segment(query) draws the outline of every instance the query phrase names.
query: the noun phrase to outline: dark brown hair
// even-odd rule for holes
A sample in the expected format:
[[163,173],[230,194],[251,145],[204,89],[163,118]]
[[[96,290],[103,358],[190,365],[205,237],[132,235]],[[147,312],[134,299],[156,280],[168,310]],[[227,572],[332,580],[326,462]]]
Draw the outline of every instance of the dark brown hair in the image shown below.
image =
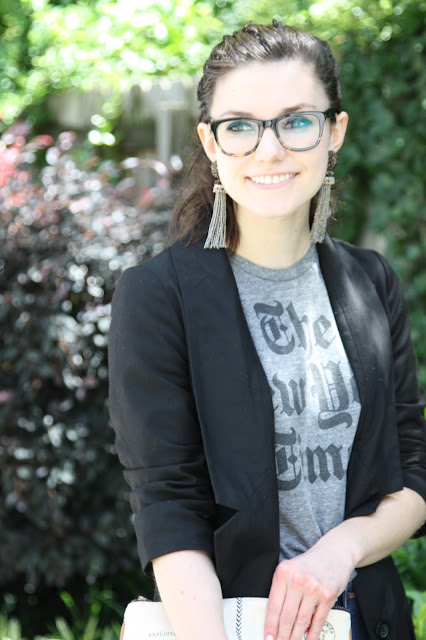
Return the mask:
[[[198,98],[200,105],[200,115],[199,122],[209,122],[210,111],[217,80],[229,72],[253,62],[270,62],[284,60],[298,60],[312,66],[330,102],[329,106],[341,111],[341,88],[338,67],[328,43],[306,32],[283,24],[274,20],[272,25],[256,24],[251,22],[231,35],[227,35],[213,49],[203,68],[203,75],[198,86]],[[170,225],[169,242],[178,237],[186,236],[190,243],[206,235],[212,212],[214,197],[212,191],[214,179],[211,173],[210,163],[197,136],[193,153],[189,159]],[[230,250],[235,250],[238,240],[238,230],[232,199],[227,195],[227,243]],[[316,204],[316,195],[311,202],[311,216]]]

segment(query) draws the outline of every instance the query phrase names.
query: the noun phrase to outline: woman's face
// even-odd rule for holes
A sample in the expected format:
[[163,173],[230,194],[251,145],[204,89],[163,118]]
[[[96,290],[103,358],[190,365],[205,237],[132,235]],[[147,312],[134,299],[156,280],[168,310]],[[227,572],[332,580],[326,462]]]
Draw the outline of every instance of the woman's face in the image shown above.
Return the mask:
[[[234,201],[237,220],[240,224],[245,216],[258,216],[264,218],[273,218],[297,216],[299,223],[308,224],[310,201],[320,188],[326,172],[329,150],[337,151],[342,144],[348,119],[347,114],[343,112],[337,115],[337,123],[333,126],[328,118],[325,122],[322,138],[318,146],[307,151],[289,151],[282,146],[271,128],[265,128],[259,147],[249,155],[241,157],[226,156],[217,146],[209,124],[199,123],[198,132],[206,153],[211,161],[217,160],[219,176],[226,191]],[[299,111],[326,111],[330,106],[329,100],[312,67],[298,61],[282,61],[262,63],[254,62],[230,72],[218,80],[215,88],[211,110],[212,120],[241,116],[264,120],[272,119],[290,112]]]

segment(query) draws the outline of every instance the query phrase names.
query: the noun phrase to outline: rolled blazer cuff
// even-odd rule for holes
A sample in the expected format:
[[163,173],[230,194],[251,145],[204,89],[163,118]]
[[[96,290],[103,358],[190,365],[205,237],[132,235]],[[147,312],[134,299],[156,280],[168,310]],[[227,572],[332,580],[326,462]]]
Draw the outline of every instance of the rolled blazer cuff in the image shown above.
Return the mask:
[[[426,471],[422,468],[418,468],[407,472],[403,472],[404,486],[417,492],[426,501],[426,493],[425,489],[426,481]],[[413,534],[412,538],[418,538],[426,536],[426,520],[425,523]]]
[[403,471],[403,486],[411,489],[415,491],[426,501],[426,470],[422,467],[412,467]]
[[[149,505],[138,512],[135,517],[135,526],[142,569],[146,575],[152,576],[152,560],[169,553],[186,550],[194,550],[205,551],[214,554],[213,532],[211,522],[205,515],[200,515],[200,505],[191,501],[180,502],[169,501]],[[205,504],[202,509],[205,513]]]

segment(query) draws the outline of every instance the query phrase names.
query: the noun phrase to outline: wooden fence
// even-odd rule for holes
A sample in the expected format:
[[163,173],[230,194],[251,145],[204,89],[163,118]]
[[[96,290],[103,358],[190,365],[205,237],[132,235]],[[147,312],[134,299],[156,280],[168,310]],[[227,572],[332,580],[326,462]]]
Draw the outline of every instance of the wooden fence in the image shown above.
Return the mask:
[[[163,80],[134,86],[122,95],[122,106],[118,126],[123,145],[127,153],[134,153],[140,156],[148,156],[166,162],[175,154],[180,156],[184,155],[193,134],[198,112],[196,93],[197,79],[188,78],[177,81]],[[95,114],[103,115],[102,106],[112,95],[100,89],[84,93],[76,88],[66,92],[49,97],[48,106],[53,119],[62,130],[87,131],[94,127],[90,118]]]

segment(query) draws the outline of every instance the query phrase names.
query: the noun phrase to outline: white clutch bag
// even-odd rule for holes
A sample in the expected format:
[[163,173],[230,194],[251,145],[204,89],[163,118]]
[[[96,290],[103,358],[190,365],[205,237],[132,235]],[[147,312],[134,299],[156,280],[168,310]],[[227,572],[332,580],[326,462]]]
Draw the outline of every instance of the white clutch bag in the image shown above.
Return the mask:
[[[125,611],[120,640],[136,640],[173,639],[175,635],[168,620],[162,602],[152,602],[141,597],[128,604]],[[229,640],[263,640],[264,634],[264,624],[267,602],[266,598],[244,597],[223,599],[225,629]],[[330,610],[325,624],[318,640],[351,640],[351,624],[349,611],[344,608],[336,607]]]

